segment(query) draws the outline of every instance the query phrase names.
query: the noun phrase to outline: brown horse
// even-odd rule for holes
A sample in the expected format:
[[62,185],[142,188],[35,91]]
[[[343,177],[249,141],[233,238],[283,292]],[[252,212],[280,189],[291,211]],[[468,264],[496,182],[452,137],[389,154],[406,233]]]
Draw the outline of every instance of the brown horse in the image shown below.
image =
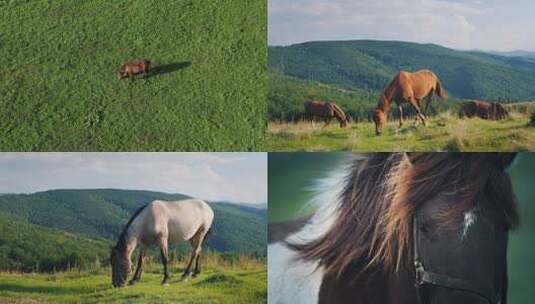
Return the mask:
[[508,111],[500,104],[495,102],[488,102],[476,100],[465,103],[459,111],[459,115],[461,118],[466,117],[470,118],[474,117],[478,117],[482,119],[493,120],[501,120],[507,118],[509,115]]
[[306,116],[312,120],[317,117],[326,120],[326,126],[330,124],[332,118],[336,118],[339,122],[342,128],[347,126],[348,122],[347,118],[343,110],[339,106],[332,102],[324,102],[312,100],[313,101],[305,101],[304,105]]
[[331,182],[341,187],[327,197],[322,193],[321,207],[301,231],[293,235],[281,245],[272,245],[270,251],[288,255],[286,259],[275,255],[268,257],[282,264],[281,271],[270,273],[270,287],[276,303],[317,303],[322,304],[377,303],[418,304],[431,303],[507,303],[507,244],[508,232],[519,224],[515,197],[507,169],[515,158],[515,153],[375,153],[356,159],[340,180]]
[[140,59],[135,61],[131,62],[124,63],[121,67],[119,71],[119,79],[123,79],[124,78],[129,77],[133,80],[133,76],[140,74],[148,75],[149,71],[150,71],[151,61],[147,59]]
[[[399,126],[401,127],[403,123],[402,103],[409,103],[414,109],[416,113],[416,124],[419,118],[425,126],[426,120],[425,114],[434,94],[443,99],[447,98],[446,92],[444,91],[438,78],[434,73],[428,70],[420,70],[413,73],[403,71],[399,72],[387,87],[382,91],[377,107],[373,110],[372,115],[376,128],[376,134],[380,135],[387,121],[387,115],[393,101],[397,104],[399,115]],[[425,112],[422,112],[420,103],[422,99],[426,100]]]

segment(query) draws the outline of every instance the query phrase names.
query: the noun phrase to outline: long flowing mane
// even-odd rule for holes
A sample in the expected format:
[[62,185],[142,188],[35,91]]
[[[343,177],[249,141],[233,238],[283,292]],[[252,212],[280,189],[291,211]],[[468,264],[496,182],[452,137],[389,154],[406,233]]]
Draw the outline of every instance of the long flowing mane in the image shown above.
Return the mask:
[[127,237],[128,237],[127,233],[128,229],[134,220],[148,205],[148,204],[145,205],[137,209],[130,218],[120,234],[116,247],[120,250],[125,250],[126,248]]
[[327,272],[341,275],[350,266],[358,265],[361,270],[377,269],[395,273],[409,266],[409,258],[412,253],[412,222],[413,216],[418,208],[441,193],[454,193],[458,198],[453,207],[435,215],[441,229],[457,229],[464,213],[474,208],[480,196],[484,194],[489,203],[503,214],[505,225],[509,228],[514,228],[518,222],[515,200],[510,179],[505,170],[515,157],[515,153],[374,153],[357,162],[351,167],[336,207],[335,218],[331,227],[323,236],[307,242],[287,241],[287,245],[297,252],[298,257],[306,261],[315,262]]

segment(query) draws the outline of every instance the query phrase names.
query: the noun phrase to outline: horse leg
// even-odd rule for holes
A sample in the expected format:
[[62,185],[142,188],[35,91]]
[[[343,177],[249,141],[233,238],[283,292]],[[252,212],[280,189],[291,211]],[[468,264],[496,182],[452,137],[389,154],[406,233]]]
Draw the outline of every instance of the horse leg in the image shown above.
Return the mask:
[[163,285],[168,284],[169,277],[168,264],[168,243],[166,238],[160,241],[161,260],[164,268],[164,277],[162,283]]
[[329,126],[332,120],[332,117],[328,117],[327,119],[326,117],[326,122],[324,126],[325,127]]
[[194,274],[193,272],[193,277],[195,277],[199,274],[201,273],[201,266],[200,261],[201,253],[199,253],[196,258],[195,265]]
[[195,235],[191,238],[190,243],[192,247],[192,250],[189,262],[187,267],[182,277],[186,280],[190,277],[192,276],[191,268],[196,260],[200,253],[200,249],[201,239],[204,234],[202,227]]
[[182,276],[183,279],[186,280],[192,275],[191,271],[191,267],[192,267],[196,257],[196,250],[195,250],[197,245],[199,236],[198,237],[198,232],[191,238],[190,242],[192,249],[190,256],[190,258],[187,266]]
[[142,246],[140,249],[138,260],[137,268],[135,272],[134,276],[130,282],[129,283],[130,285],[134,285],[135,284],[140,280],[142,272],[142,268],[144,259],[146,252],[146,247]]
[[403,124],[403,116],[402,105],[400,104],[398,104],[398,108],[399,120],[399,128],[400,130]]
[[426,115],[427,115],[429,106],[432,101],[433,96],[434,92],[433,89],[425,98],[426,103],[425,108],[423,114]]
[[195,269],[193,275],[194,277],[201,273],[201,264],[200,260],[202,252],[202,245],[206,237],[206,233],[203,233],[203,234],[198,245],[198,252],[195,263]]
[[426,118],[422,113],[419,106],[417,105],[419,104],[418,100],[413,98],[414,99],[410,99],[409,102],[412,106],[416,112],[416,122],[419,117],[422,122],[425,127],[426,125]]

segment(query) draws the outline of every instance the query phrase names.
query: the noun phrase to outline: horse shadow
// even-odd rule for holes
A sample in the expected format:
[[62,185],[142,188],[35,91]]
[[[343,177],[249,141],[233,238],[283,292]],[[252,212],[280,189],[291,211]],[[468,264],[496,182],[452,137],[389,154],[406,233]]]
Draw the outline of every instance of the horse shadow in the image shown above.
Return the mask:
[[158,65],[152,68],[147,78],[150,78],[156,76],[165,74],[175,72],[188,67],[191,65],[191,61],[183,61],[185,62],[171,63],[163,65]]

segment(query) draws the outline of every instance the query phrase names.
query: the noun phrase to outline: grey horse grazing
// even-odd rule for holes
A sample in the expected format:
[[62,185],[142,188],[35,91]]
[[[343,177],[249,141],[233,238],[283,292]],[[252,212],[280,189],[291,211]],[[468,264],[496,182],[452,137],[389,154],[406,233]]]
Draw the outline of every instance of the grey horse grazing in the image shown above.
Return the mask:
[[[197,275],[201,271],[200,258],[203,243],[208,232],[210,231],[214,216],[213,211],[207,203],[199,199],[189,199],[180,201],[170,202],[156,200],[138,209],[130,219],[122,232],[116,245],[111,251],[112,283],[114,287],[123,287],[132,268],[131,255],[139,244],[140,250],[137,268],[133,277],[129,284],[133,285],[141,279],[143,261],[148,246],[156,245],[160,247],[162,263],[164,267],[164,276],[162,284],[167,284],[169,279],[168,262],[168,245],[178,243],[189,240],[192,247],[191,257],[182,277],[186,281],[189,277]],[[193,274],[191,268],[195,262],[195,268]]]

